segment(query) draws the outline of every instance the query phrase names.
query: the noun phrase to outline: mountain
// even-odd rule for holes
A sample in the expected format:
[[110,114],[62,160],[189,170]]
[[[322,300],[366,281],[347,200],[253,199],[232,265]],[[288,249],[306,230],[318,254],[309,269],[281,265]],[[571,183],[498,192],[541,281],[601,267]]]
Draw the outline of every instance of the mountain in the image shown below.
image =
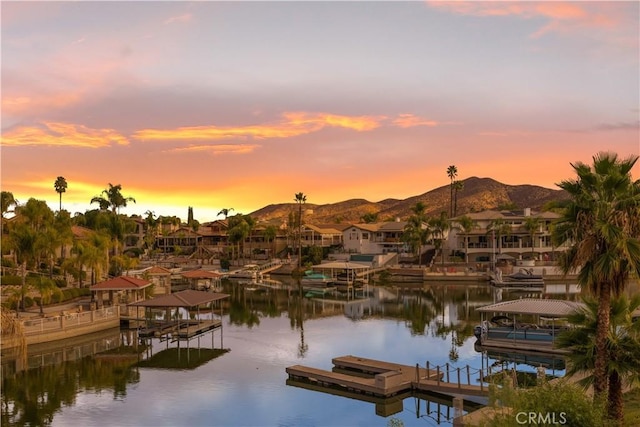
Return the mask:
[[[379,220],[405,219],[411,215],[411,208],[418,202],[424,203],[430,216],[439,215],[441,211],[449,212],[450,194],[450,186],[446,185],[425,193],[402,200],[396,199],[386,199],[379,202],[371,202],[364,199],[352,199],[335,203],[320,205],[308,203],[304,205],[306,222],[314,224],[360,222],[363,215],[377,213]],[[539,211],[548,202],[568,199],[568,194],[562,190],[555,190],[533,185],[506,185],[490,178],[471,177],[462,181],[464,186],[458,193],[457,202],[457,215],[509,206],[519,209],[528,207]],[[250,214],[260,221],[286,220],[290,212],[297,212],[297,205],[293,203],[269,205]]]

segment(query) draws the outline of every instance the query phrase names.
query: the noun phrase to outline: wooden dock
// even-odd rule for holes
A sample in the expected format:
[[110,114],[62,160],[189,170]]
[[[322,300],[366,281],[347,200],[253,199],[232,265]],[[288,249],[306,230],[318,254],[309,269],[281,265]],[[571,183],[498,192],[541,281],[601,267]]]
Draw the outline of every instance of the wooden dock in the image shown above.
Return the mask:
[[[334,366],[333,371],[328,371],[300,365],[295,365],[285,369],[291,381],[311,383],[320,386],[341,388],[346,390],[385,398],[406,392],[416,390],[450,396],[488,396],[488,386],[471,384],[471,377],[469,368],[463,369],[457,368],[457,382],[449,382],[443,380],[445,373],[441,371],[439,367],[431,369],[376,360],[349,355],[331,359]],[[465,373],[467,377],[466,381],[461,379]],[[449,379],[449,371],[445,374]]]
[[221,321],[216,319],[217,320],[212,320],[200,321],[195,324],[186,324],[173,334],[174,338],[183,339],[189,339],[207,332],[221,327],[222,323]]

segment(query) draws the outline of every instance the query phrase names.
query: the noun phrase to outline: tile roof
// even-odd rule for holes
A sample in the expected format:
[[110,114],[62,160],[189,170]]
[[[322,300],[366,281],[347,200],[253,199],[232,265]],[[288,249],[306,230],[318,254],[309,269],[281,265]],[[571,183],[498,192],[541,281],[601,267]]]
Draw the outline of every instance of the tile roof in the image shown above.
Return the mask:
[[171,271],[165,268],[158,266],[152,266],[145,270],[144,272],[153,275],[159,275],[166,274],[170,275]]
[[128,276],[120,276],[96,284],[96,285],[91,286],[90,290],[132,290],[143,289],[151,285],[152,282],[145,280],[132,277]]

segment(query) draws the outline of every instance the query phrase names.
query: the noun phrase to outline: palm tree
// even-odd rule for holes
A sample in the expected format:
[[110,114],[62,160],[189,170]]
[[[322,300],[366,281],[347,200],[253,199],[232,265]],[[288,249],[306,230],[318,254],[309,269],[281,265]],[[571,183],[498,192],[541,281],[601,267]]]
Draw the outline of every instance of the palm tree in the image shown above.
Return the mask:
[[468,249],[469,237],[468,235],[477,227],[477,223],[470,217],[465,215],[455,220],[458,225],[454,226],[465,234],[464,238],[465,248],[465,262],[467,263],[469,262]]
[[27,225],[28,224],[20,223],[10,228],[8,239],[9,247],[13,250],[16,261],[16,264],[20,266],[21,274],[21,289],[20,308],[24,309],[25,298],[27,286],[26,281],[26,277],[28,269],[31,265],[35,263],[38,236],[37,232]]
[[428,228],[425,224],[427,220],[425,212],[427,207],[421,202],[417,202],[410,210],[414,213],[408,219],[402,235],[403,240],[410,245],[413,253],[417,255],[418,259],[418,267],[421,268],[422,252],[422,247],[427,241],[429,236],[429,232]]
[[578,270],[578,283],[598,300],[598,311],[595,343],[594,382],[594,397],[599,398],[607,391],[607,361],[612,356],[607,347],[607,337],[609,332],[611,296],[620,294],[626,287],[630,274],[640,275],[640,181],[633,181],[631,171],[638,159],[638,155],[621,159],[614,153],[601,152],[593,157],[593,167],[581,162],[572,165],[577,177],[563,181],[557,185],[570,194],[570,201],[560,218],[555,223],[552,236],[555,247],[566,242],[572,246],[559,256],[559,265],[565,273]]
[[272,225],[270,225],[265,228],[264,233],[264,238],[266,239],[267,243],[273,243],[272,253],[271,258],[274,258],[276,254],[275,241],[275,239],[277,235],[277,230],[276,226]]
[[54,183],[54,187],[56,192],[59,193],[59,208],[60,212],[62,210],[61,203],[62,197],[62,193],[66,192],[66,190],[68,186],[66,179],[62,176],[58,176],[55,182]]
[[530,216],[525,219],[524,228],[529,233],[529,237],[531,242],[531,251],[532,259],[534,256],[534,248],[535,244],[534,243],[535,235],[540,232],[540,227],[541,221],[539,217]]
[[118,214],[121,207],[126,207],[128,202],[132,202],[136,203],[136,200],[132,197],[124,197],[121,192],[122,188],[121,184],[113,185],[109,182],[108,188],[102,191],[101,196],[93,197],[90,203],[98,203],[101,210],[105,210],[110,207],[114,214]]
[[13,206],[15,207],[17,205],[17,201],[14,197],[13,193],[6,191],[1,191],[0,200],[1,215],[3,219],[6,213],[11,212],[10,207]]
[[217,216],[224,215],[225,219],[226,220],[230,212],[234,210],[233,208],[223,208],[218,212]]
[[431,227],[434,239],[434,243],[441,252],[441,262],[444,266],[445,257],[444,252],[444,247],[445,233],[450,227],[446,211],[442,211],[439,217],[433,218],[429,220],[429,226]]
[[[609,357],[607,361],[605,370],[609,385],[607,402],[609,417],[621,423],[623,418],[623,404],[622,391],[625,386],[640,382],[640,322],[633,322],[632,313],[640,308],[640,295],[636,295],[630,300],[623,294],[619,297],[613,299],[610,308],[610,321],[606,338],[606,345],[609,350]],[[560,334],[557,340],[558,347],[570,349],[568,376],[580,373],[588,373],[581,383],[586,386],[594,383],[596,337],[598,326],[599,303],[592,298],[587,298],[583,309],[568,317],[568,321],[577,327]]]
[[453,197],[454,181],[457,176],[458,170],[457,172],[457,167],[454,165],[450,165],[447,169],[447,175],[449,178],[451,183],[450,184],[450,207],[449,216],[452,217],[453,215]]
[[453,213],[453,217],[457,216],[457,208],[458,192],[463,190],[464,188],[464,183],[465,182],[456,180],[453,185],[454,189],[454,202]]
[[40,296],[40,314],[43,315],[44,313],[43,307],[50,301],[52,296],[56,294],[61,294],[61,291],[51,279],[41,276],[33,282],[33,288],[39,292]]
[[298,215],[297,219],[298,231],[298,269],[299,271],[301,268],[302,255],[301,257],[302,250],[301,245],[302,247],[302,205],[306,202],[307,198],[305,194],[301,192],[295,194],[294,200],[298,205]]
[[498,246],[498,253],[501,254],[502,252],[502,237],[510,235],[512,230],[511,225],[505,222],[505,220],[501,218],[493,219],[486,227],[487,235],[490,234],[494,235],[497,240]]

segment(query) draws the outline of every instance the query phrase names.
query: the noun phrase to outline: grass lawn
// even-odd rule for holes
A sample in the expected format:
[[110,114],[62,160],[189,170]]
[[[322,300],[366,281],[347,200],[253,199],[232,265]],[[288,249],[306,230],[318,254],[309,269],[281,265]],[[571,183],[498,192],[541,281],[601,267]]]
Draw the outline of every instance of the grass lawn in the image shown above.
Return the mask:
[[625,426],[631,427],[640,426],[640,387],[636,387],[635,389],[631,391],[624,394],[624,398]]

